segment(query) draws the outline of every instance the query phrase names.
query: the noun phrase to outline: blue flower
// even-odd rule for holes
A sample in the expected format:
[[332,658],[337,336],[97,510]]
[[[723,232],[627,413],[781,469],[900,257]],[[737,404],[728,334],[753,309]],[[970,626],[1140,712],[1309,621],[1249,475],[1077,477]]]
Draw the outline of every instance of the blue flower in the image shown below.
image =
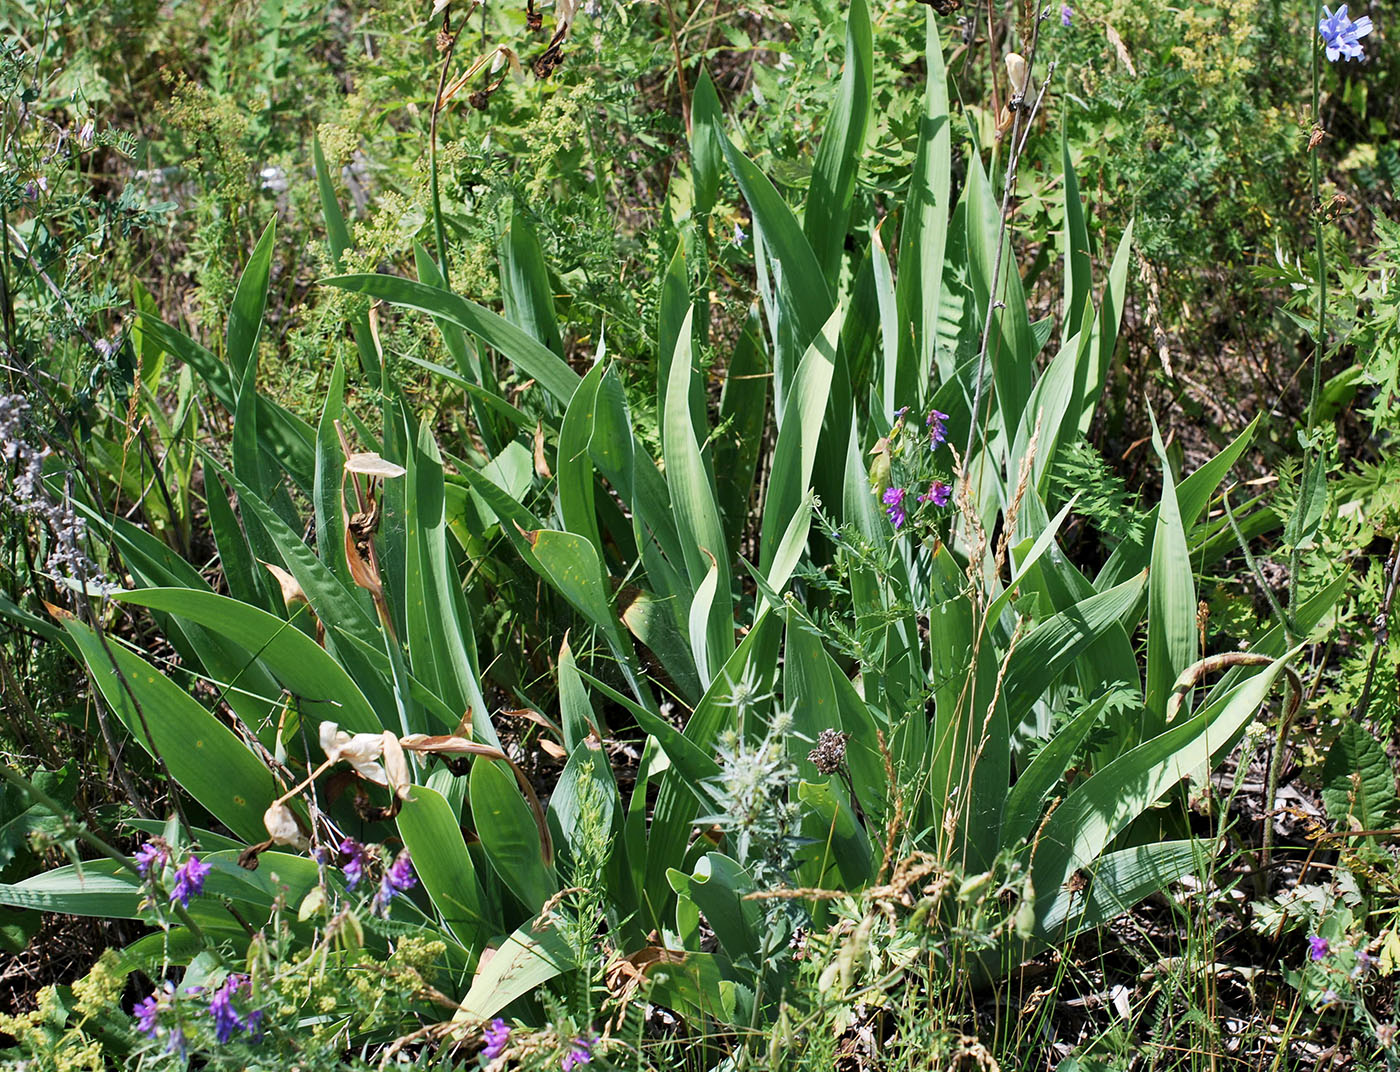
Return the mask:
[[737,246],[741,245],[749,238],[747,233],[737,221],[734,226],[733,237],[733,244]]
[[1324,959],[1328,956],[1330,949],[1330,945],[1327,939],[1320,936],[1314,935],[1309,938],[1309,952],[1310,958],[1314,961],[1319,961]]
[[1062,26],[1067,28],[1072,25],[1073,12],[1070,6],[1066,4],[1062,4],[1061,11],[1061,20]]
[[195,856],[191,855],[175,872],[175,884],[170,896],[171,903],[179,902],[182,907],[187,907],[191,897],[201,893],[205,879],[212,869],[211,865],[203,863]]
[[1367,15],[1353,21],[1348,14],[1348,5],[1343,4],[1333,14],[1327,6],[1322,9],[1323,16],[1319,23],[1319,33],[1325,46],[1328,60],[1334,62],[1343,57],[1348,60],[1365,58],[1358,39],[1371,33],[1374,26]]
[[229,1042],[237,1031],[242,1030],[253,1036],[253,1042],[260,1038],[259,1026],[263,1017],[263,1010],[254,1010],[245,1015],[240,1014],[234,1004],[234,998],[249,988],[249,976],[238,973],[231,973],[210,999],[209,1012],[214,1024],[215,1036],[220,1045]]

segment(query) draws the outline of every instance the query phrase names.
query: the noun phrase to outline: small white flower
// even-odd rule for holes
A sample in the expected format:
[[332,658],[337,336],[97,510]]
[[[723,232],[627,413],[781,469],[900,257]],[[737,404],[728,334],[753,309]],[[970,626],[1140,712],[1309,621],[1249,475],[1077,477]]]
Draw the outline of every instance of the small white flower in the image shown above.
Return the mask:
[[80,129],[77,136],[77,140],[83,148],[87,148],[91,146],[93,142],[95,134],[95,124],[92,119],[88,119]]

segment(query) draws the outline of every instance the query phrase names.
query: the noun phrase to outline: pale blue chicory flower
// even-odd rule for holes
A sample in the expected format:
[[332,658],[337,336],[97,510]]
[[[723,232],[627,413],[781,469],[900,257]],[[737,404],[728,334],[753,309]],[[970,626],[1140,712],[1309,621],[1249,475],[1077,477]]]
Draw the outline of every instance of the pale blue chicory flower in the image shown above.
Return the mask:
[[1359,39],[1370,34],[1374,28],[1371,20],[1367,15],[1353,21],[1348,14],[1348,5],[1342,4],[1334,14],[1327,6],[1322,9],[1323,16],[1319,23],[1319,33],[1325,46],[1328,61],[1336,62],[1340,58],[1351,59],[1365,59]]

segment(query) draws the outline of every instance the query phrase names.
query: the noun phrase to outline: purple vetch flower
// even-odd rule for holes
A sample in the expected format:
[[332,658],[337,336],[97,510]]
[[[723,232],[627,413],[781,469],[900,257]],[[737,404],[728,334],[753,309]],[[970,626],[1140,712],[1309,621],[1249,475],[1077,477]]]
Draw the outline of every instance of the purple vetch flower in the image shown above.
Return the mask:
[[171,1030],[169,1040],[167,1044],[167,1050],[178,1055],[182,1061],[188,1058],[188,1041],[182,1028],[178,1025]]
[[1318,935],[1314,935],[1309,938],[1309,956],[1314,961],[1320,961],[1327,957],[1330,951],[1330,946],[1328,940]]
[[187,907],[190,899],[202,892],[205,879],[212,869],[211,865],[202,862],[192,854],[175,872],[175,884],[170,896],[171,903],[179,902],[182,907]]
[[737,246],[741,245],[748,239],[748,234],[737,221],[734,226],[733,237],[733,244]]
[[412,889],[418,883],[412,868],[410,852],[405,848],[398,856],[390,867],[386,870],[373,903],[374,911],[383,913],[396,894]]
[[159,1018],[160,1014],[160,1003],[156,995],[152,994],[134,1006],[133,1014],[138,1031],[153,1039],[157,1037],[160,1030]]
[[168,861],[169,857],[168,848],[162,843],[155,841],[146,841],[133,856],[138,871],[144,879],[153,870],[160,871]]
[[947,414],[937,410],[932,410],[925,421],[930,433],[930,449],[934,450],[946,441],[946,422],[948,418]]
[[578,1066],[590,1063],[592,1059],[591,1044],[588,1040],[582,1037],[578,1037],[573,1040],[570,1050],[566,1053],[561,1062],[561,1072],[569,1072]]
[[481,1052],[481,1056],[490,1061],[499,1057],[504,1051],[508,1043],[511,1030],[504,1020],[498,1017],[490,1022],[484,1030],[485,1047]]
[[339,845],[340,854],[350,857],[341,867],[346,879],[346,888],[353,891],[358,884],[363,880],[368,859],[368,855],[365,846],[353,838],[345,838]]
[[927,492],[918,496],[918,502],[931,502],[938,507],[945,507],[950,500],[952,489],[951,485],[936,480],[931,483]]
[[1063,4],[1060,11],[1062,27],[1069,28],[1072,24],[1073,12],[1071,7],[1067,4]]
[[882,502],[886,505],[886,513],[897,531],[908,518],[903,502],[906,495],[906,488],[889,487],[884,493]]
[[386,872],[385,879],[396,891],[403,892],[412,888],[418,883],[412,867],[411,856],[409,851],[405,848],[398,856]]
[[1353,970],[1353,977],[1359,977],[1369,972],[1374,965],[1374,957],[1365,949],[1361,949],[1357,951],[1355,959],[1355,967]]
[[229,1042],[237,1031],[243,1031],[252,1036],[255,1042],[260,1036],[259,1027],[264,1014],[262,1010],[254,1010],[242,1015],[234,1004],[235,998],[250,990],[250,980],[246,974],[231,973],[213,994],[209,1003],[209,1012],[214,1024],[215,1036],[220,1045]]
[[1328,7],[1323,7],[1318,29],[1329,61],[1336,62],[1339,58],[1352,59],[1365,59],[1359,39],[1370,34],[1374,28],[1370,18],[1366,16],[1353,20],[1348,16],[1348,5],[1342,4],[1334,15]]

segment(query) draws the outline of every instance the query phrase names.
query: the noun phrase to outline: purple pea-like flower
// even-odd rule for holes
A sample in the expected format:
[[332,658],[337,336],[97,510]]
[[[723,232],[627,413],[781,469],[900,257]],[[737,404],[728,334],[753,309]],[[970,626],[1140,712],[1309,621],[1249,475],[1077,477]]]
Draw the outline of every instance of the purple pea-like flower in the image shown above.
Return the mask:
[[578,1066],[590,1063],[592,1059],[591,1043],[582,1037],[578,1037],[573,1040],[572,1046],[561,1061],[561,1072],[569,1072]]
[[146,841],[133,856],[138,871],[144,879],[153,869],[158,871],[163,868],[169,857],[168,849],[162,844],[154,841]]
[[374,898],[372,907],[375,912],[381,914],[387,911],[388,905],[398,893],[407,891],[418,883],[412,868],[410,853],[404,849],[386,871],[381,881],[380,887]]
[[243,1031],[252,1036],[255,1042],[260,1036],[259,1027],[264,1014],[262,1010],[253,1010],[245,1015],[240,1013],[234,1003],[237,997],[250,989],[250,981],[247,975],[239,973],[231,973],[210,998],[209,1012],[214,1024],[215,1036],[220,1045],[229,1042],[237,1031]]
[[177,902],[183,907],[187,907],[190,899],[202,892],[205,879],[212,869],[211,865],[202,862],[192,854],[175,872],[175,884],[170,895],[171,904]]
[[138,1031],[154,1039],[160,1031],[160,1003],[157,996],[153,994],[137,1004],[134,1008],[133,1013]]
[[1327,939],[1317,935],[1309,937],[1309,956],[1314,961],[1320,961],[1327,957],[1330,951],[1330,945]]
[[1063,4],[1061,8],[1061,22],[1063,27],[1068,28],[1072,25],[1073,13],[1072,9],[1068,4]]
[[339,844],[339,850],[341,854],[349,857],[342,869],[346,879],[346,888],[351,891],[363,880],[368,859],[368,855],[365,846],[353,838],[346,838]]
[[918,496],[918,502],[931,502],[938,507],[945,507],[951,499],[952,486],[941,481],[933,481],[930,485],[928,491]]
[[498,1017],[490,1022],[484,1030],[485,1047],[481,1052],[481,1056],[489,1061],[496,1059],[504,1052],[508,1043],[511,1029],[504,1020]]
[[1370,34],[1374,28],[1371,20],[1367,15],[1353,21],[1348,15],[1348,5],[1342,4],[1334,15],[1328,7],[1323,7],[1318,29],[1329,61],[1336,62],[1339,58],[1364,60],[1364,54],[1359,39]]
[[410,852],[406,848],[397,857],[386,873],[385,880],[398,892],[403,892],[413,888],[417,884],[417,880],[412,865]]
[[889,487],[883,494],[883,501],[886,506],[886,513],[897,531],[907,520],[907,513],[903,501],[906,495],[906,488]]
[[926,423],[930,433],[930,449],[934,450],[946,441],[946,422],[948,418],[947,414],[937,410],[932,410],[926,419]]

